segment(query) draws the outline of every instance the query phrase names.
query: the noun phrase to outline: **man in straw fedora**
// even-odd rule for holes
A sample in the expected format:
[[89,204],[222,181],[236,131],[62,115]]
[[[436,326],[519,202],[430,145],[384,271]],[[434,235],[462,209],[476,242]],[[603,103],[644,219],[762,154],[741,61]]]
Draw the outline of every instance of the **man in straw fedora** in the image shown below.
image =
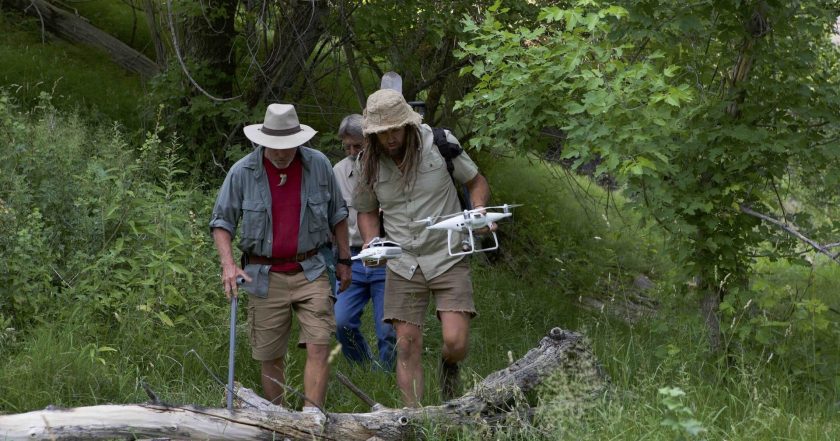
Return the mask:
[[[451,179],[445,160],[433,142],[433,131],[407,103],[400,92],[384,88],[372,94],[365,105],[363,130],[369,145],[357,162],[360,175],[353,203],[358,212],[357,223],[365,244],[379,233],[379,209],[384,213],[384,228],[388,238],[402,245],[402,258],[388,261],[385,293],[384,320],[393,324],[397,337],[397,353],[396,374],[404,402],[408,406],[419,406],[424,388],[421,358],[423,347],[423,325],[431,294],[435,299],[437,317],[441,324],[443,341],[440,368],[441,393],[444,400],[454,398],[459,389],[459,364],[467,355],[470,319],[476,315],[473,299],[469,263],[463,256],[449,256],[446,231],[426,229],[426,225],[416,220],[459,212],[461,208],[452,178],[467,186],[473,209],[485,207],[489,196],[489,185],[465,151],[452,159],[454,167]],[[447,131],[447,141],[457,145],[459,141]]]
[[[210,226],[221,261],[223,286],[227,297],[238,295],[236,279],[241,276],[246,281],[241,287],[250,294],[248,305],[252,357],[261,363],[261,381],[265,398],[276,404],[283,404],[285,378],[284,363],[294,311],[300,325],[299,346],[307,349],[307,358],[304,370],[304,393],[310,402],[304,403],[304,412],[324,405],[329,369],[328,361],[329,347],[335,327],[332,291],[327,269],[332,265],[331,234],[336,238],[339,256],[335,270],[343,290],[351,281],[347,219],[348,212],[328,159],[321,153],[303,145],[317,133],[312,128],[299,122],[294,106],[287,104],[270,104],[267,109],[263,123],[246,126],[243,133],[256,145],[255,150],[237,162],[228,173],[215,202]],[[232,252],[232,238],[241,220],[238,248],[243,252],[243,268],[235,264]]]

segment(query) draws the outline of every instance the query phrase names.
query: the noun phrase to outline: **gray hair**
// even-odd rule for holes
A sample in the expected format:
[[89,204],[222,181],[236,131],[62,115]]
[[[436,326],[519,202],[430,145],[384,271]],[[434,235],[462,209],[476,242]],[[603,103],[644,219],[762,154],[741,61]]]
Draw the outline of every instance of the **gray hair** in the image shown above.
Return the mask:
[[352,114],[347,116],[341,121],[338,132],[339,139],[345,136],[349,136],[355,138],[363,138],[363,116],[359,114]]

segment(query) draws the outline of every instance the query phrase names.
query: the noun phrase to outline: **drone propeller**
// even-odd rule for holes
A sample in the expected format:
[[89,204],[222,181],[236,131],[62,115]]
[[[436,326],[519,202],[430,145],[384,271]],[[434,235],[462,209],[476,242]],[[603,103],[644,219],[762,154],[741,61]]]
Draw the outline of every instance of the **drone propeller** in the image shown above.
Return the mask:
[[485,211],[487,209],[502,209],[504,213],[509,213],[510,209],[513,208],[522,206],[524,204],[505,204],[503,205],[497,206],[493,206],[485,207]]

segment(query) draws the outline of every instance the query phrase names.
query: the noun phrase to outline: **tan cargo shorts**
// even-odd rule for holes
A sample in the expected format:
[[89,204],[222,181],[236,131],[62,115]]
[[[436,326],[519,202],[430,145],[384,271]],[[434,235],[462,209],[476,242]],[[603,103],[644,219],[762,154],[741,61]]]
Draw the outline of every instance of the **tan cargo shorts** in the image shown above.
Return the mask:
[[438,320],[441,312],[464,312],[475,318],[477,314],[474,306],[470,267],[467,259],[463,259],[442,274],[430,280],[426,279],[418,266],[410,281],[388,269],[386,279],[384,306],[384,321],[390,323],[394,321],[402,321],[416,325],[422,328],[425,320],[426,311],[430,301],[430,295],[434,295]]
[[299,346],[304,348],[307,343],[316,344],[330,344],[336,327],[331,289],[328,276],[326,272],[312,282],[308,281],[303,272],[288,274],[272,272],[269,275],[269,290],[266,298],[250,296],[248,306],[248,315],[250,326],[250,339],[253,359],[261,361],[274,360],[284,357],[288,349],[288,342],[290,337],[293,310],[300,325]]

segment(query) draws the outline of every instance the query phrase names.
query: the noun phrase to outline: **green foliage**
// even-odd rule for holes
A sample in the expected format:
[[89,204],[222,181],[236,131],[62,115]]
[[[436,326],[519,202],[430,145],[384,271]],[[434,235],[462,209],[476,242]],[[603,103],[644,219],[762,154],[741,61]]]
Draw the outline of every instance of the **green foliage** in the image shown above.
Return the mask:
[[662,397],[661,402],[665,409],[665,417],[662,422],[661,425],[670,429],[679,434],[681,439],[684,435],[697,436],[707,431],[700,422],[693,418],[694,413],[690,407],[686,406],[683,402],[683,398],[686,394],[683,390],[679,388],[664,387],[657,390],[659,394]]
[[524,277],[553,287],[558,295],[572,300],[584,296],[606,297],[633,295],[632,290],[625,290],[639,274],[659,279],[670,271],[670,265],[662,251],[664,245],[645,239],[655,233],[640,225],[634,214],[626,210],[622,198],[604,190],[587,179],[571,175],[559,165],[544,163],[532,157],[495,158],[481,161],[480,167],[490,182],[494,203],[525,203],[523,207],[516,208],[512,222],[504,224],[499,234],[502,245],[501,258],[512,269]]
[[757,362],[771,363],[787,370],[790,377],[795,379],[810,392],[815,400],[831,397],[832,389],[840,386],[840,375],[836,368],[840,362],[840,324],[837,320],[839,302],[835,290],[840,271],[826,259],[819,259],[808,267],[785,265],[779,262],[769,262],[764,259],[759,262],[757,270],[758,276],[749,291],[737,291],[720,305],[730,348]]
[[612,389],[594,403],[582,417],[554,423],[563,430],[544,435],[542,439],[549,439],[560,434],[569,439],[593,440],[610,439],[643,439],[662,440],[685,439],[720,439],[739,440],[764,439],[829,440],[837,437],[840,429],[835,417],[837,392],[822,401],[814,401],[811,390],[800,387],[795,378],[787,374],[785,365],[738,355],[728,365],[709,358],[704,348],[705,332],[703,323],[692,313],[667,310],[656,320],[626,329],[606,320],[585,323],[584,328],[612,380]]
[[[718,3],[630,2],[603,7],[586,0],[567,8],[544,7],[537,24],[526,27],[507,17],[505,8],[486,14],[480,22],[465,18],[465,26],[474,37],[461,45],[462,57],[471,57],[473,65],[463,71],[479,80],[477,87],[458,104],[477,119],[478,134],[471,141],[474,148],[499,147],[519,153],[542,152],[553,140],[542,133],[563,132],[563,158],[577,159],[575,165],[598,158],[598,171],[620,178],[631,201],[649,219],[657,221],[675,240],[671,250],[685,271],[684,277],[699,275],[701,292],[721,295],[746,285],[751,273],[751,255],[772,238],[774,256],[792,252],[794,241],[741,212],[742,205],[772,212],[779,196],[773,191],[791,174],[797,182],[820,182],[822,188],[838,188],[833,176],[840,163],[836,143],[840,123],[834,110],[840,97],[836,67],[839,51],[829,43],[828,28],[835,19],[827,2],[806,2],[793,10],[779,4]],[[811,225],[803,215],[799,226],[808,229]],[[765,36],[769,22],[773,38]],[[836,202],[837,192],[828,197]]]
[[[249,110],[242,100],[219,101],[194,91],[192,85],[184,76],[180,67],[173,62],[166,71],[152,79],[150,92],[144,99],[143,106],[150,120],[155,116],[161,121],[159,128],[172,136],[178,136],[182,141],[182,153],[185,160],[184,166],[191,174],[212,172],[213,176],[220,174],[218,167],[222,164],[232,164],[250,150],[250,144],[242,145],[241,127],[262,120],[264,109]],[[190,75],[203,86],[212,90],[214,85],[224,82],[206,64],[199,61],[189,63]]]
[[3,143],[2,210],[4,233],[0,239],[1,254],[8,256],[0,272],[0,319],[8,317],[15,328],[25,331],[38,322],[49,321],[68,313],[66,304],[73,304],[97,315],[95,320],[115,324],[127,319],[169,327],[180,325],[190,328],[219,310],[212,303],[219,295],[211,289],[218,281],[210,282],[217,266],[205,224],[211,204],[211,196],[183,190],[176,143],[165,144],[159,139],[160,127],[150,134],[135,158],[122,136],[120,126],[90,130],[77,116],[65,117],[52,107],[46,95],[41,106],[26,114],[21,113],[6,93],[0,99],[2,118],[0,134],[11,142]]

